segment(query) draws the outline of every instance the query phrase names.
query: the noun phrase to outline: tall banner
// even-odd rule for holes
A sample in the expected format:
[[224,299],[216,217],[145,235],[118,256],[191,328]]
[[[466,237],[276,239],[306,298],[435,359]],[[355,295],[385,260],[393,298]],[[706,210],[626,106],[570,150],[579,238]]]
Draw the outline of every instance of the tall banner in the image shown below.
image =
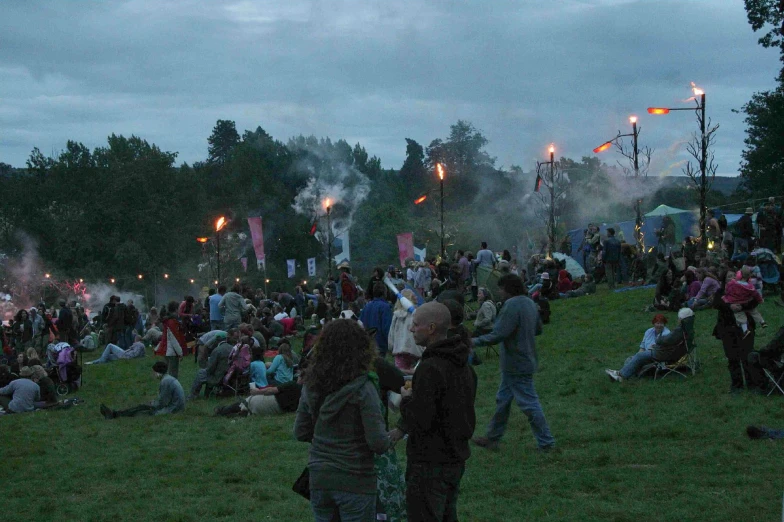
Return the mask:
[[290,259],[286,261],[287,263],[287,270],[288,278],[292,278],[295,276],[296,260],[294,259]]
[[257,261],[257,267],[264,265],[265,267],[265,261],[264,242],[262,226],[262,217],[250,217],[248,220],[252,241]]
[[349,231],[345,230],[344,232],[333,238],[332,249],[337,254],[332,257],[336,266],[344,262],[350,262],[350,252]]
[[316,275],[316,259],[315,257],[313,258],[307,258],[308,273],[309,277],[315,277]]
[[413,234],[410,232],[397,235],[397,239],[399,254],[399,258],[401,266],[405,266],[406,259],[414,259],[414,255]]

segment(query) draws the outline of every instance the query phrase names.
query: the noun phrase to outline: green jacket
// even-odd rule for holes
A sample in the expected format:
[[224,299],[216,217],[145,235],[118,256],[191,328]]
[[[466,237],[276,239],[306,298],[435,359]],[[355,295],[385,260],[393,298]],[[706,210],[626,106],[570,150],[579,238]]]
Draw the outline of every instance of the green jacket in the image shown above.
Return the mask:
[[218,384],[222,380],[229,368],[229,357],[234,347],[228,343],[223,341],[213,350],[209,357],[206,368],[207,372],[207,384],[214,386]]

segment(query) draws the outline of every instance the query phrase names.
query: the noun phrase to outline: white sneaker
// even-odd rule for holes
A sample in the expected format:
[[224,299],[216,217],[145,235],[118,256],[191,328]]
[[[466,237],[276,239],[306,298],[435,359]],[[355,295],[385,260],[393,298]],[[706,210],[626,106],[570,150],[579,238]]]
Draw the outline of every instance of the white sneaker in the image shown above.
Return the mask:
[[605,369],[605,372],[611,379],[612,380],[616,382],[622,382],[624,378],[622,378],[617,370],[607,369]]

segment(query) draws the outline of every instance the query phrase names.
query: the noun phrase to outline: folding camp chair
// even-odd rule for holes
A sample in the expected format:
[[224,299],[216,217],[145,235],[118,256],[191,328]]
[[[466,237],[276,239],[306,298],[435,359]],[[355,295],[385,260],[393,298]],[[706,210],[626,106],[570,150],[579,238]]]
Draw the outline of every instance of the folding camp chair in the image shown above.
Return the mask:
[[695,375],[700,366],[695,342],[690,344],[684,332],[684,341],[687,347],[687,353],[678,360],[674,362],[655,362],[644,367],[638,373],[638,377],[646,374],[652,370],[654,371],[654,380],[662,379],[668,375],[673,373],[685,378],[690,374]]
[[767,377],[772,385],[772,386],[766,395],[769,396],[774,393],[773,392],[777,390],[784,396],[784,389],[782,389],[782,380],[784,377],[784,369],[782,369],[777,379],[772,372],[767,368],[763,368],[763,372]]

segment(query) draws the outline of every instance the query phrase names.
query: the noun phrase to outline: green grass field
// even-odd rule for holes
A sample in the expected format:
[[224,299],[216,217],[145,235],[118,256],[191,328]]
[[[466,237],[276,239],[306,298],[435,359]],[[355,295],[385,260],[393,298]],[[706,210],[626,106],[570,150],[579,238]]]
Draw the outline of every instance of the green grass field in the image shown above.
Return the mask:
[[[712,311],[698,312],[696,324],[701,372],[690,379],[670,378],[613,384],[602,371],[605,367],[618,368],[635,350],[653,314],[641,311],[651,298],[651,290],[611,294],[600,288],[599,295],[552,303],[553,321],[538,340],[541,369],[536,382],[543,406],[559,447],[555,453],[539,455],[525,417],[515,408],[499,453],[474,447],[462,485],[459,507],[461,521],[585,520],[618,521],[779,521],[782,506],[781,453],[784,443],[748,440],[744,427],[751,422],[784,428],[782,396],[728,395],[729,377],[720,343],[710,336],[717,315]],[[213,416],[214,401],[189,404],[185,414],[104,421],[97,408],[101,402],[118,409],[153,399],[158,386],[149,370],[154,358],[85,367],[85,387],[77,393],[86,402],[69,410],[0,417],[0,432],[3,436],[0,482],[3,486],[3,520],[159,520],[164,521],[245,520],[312,521],[307,502],[289,490],[306,463],[308,446],[292,439],[293,414],[272,418],[225,419]],[[494,395],[499,380],[497,356],[491,354],[478,369],[477,433],[482,435],[494,407]],[[770,326],[758,336],[757,347],[764,345],[782,323],[782,310],[769,300],[761,308]],[[192,358],[181,363],[180,378],[187,392],[196,369]],[[404,461],[405,447],[401,441],[396,450]]]

